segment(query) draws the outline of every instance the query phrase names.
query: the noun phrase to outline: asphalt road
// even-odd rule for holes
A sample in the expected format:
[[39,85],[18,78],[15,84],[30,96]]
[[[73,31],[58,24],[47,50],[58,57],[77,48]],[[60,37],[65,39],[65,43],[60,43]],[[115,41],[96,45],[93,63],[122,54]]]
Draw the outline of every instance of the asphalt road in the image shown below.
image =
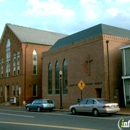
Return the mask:
[[0,130],[119,130],[117,125],[119,120],[122,119],[129,120],[130,118],[130,116],[120,115],[106,116],[108,115],[102,115],[99,117],[93,117],[90,113],[89,115],[87,114],[73,115],[69,112],[61,112],[57,111],[53,112],[49,112],[45,111],[41,112],[27,112],[23,110],[22,111],[14,110],[10,110],[0,109]]

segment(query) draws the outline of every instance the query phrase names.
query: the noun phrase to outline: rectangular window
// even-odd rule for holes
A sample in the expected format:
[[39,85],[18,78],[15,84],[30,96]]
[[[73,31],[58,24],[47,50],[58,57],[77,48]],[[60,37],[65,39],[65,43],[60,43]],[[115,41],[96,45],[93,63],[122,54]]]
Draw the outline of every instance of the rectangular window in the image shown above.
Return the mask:
[[17,52],[17,75],[21,74],[20,73],[20,52]]
[[15,96],[15,86],[13,84],[12,89],[12,96]]
[[19,96],[19,85],[16,85],[16,96]]
[[17,75],[21,74],[20,73],[20,66],[17,66]]
[[14,52],[13,61],[13,76],[17,75],[16,74],[16,54]]
[[6,77],[9,77],[10,75],[10,62],[9,58],[6,62]]
[[1,60],[1,66],[0,70],[1,72],[1,76],[0,77],[3,78],[3,62]]
[[0,89],[0,97],[3,96],[3,90],[1,86]]
[[48,94],[52,94],[52,79],[51,79],[49,80],[48,81]]
[[33,96],[37,96],[37,85],[35,84],[33,84]]
[[14,66],[13,70],[13,74],[15,77],[16,73],[16,68]]
[[55,81],[55,94],[60,94],[60,89],[59,84],[60,86],[59,82],[60,82],[58,77]]
[[33,61],[37,61],[37,55],[33,55]]
[[37,73],[37,65],[33,65],[33,74],[36,75]]

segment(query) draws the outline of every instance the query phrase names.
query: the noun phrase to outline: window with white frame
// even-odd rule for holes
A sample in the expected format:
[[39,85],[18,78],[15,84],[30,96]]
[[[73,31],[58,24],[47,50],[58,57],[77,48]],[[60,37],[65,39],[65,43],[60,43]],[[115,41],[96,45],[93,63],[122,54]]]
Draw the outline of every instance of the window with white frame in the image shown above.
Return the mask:
[[19,96],[19,85],[16,85],[16,96]]
[[3,96],[3,89],[1,85],[0,88],[0,97]]
[[11,42],[10,44],[10,39],[8,39],[6,45],[6,77],[9,77],[10,75],[10,46]]
[[18,50],[17,55],[17,75],[21,74],[20,73],[20,52]]
[[33,52],[33,75],[37,75],[37,53],[35,49]]
[[37,85],[35,84],[33,84],[33,95],[34,97],[37,96]]
[[14,53],[13,56],[13,76],[17,75],[16,74],[16,53]]

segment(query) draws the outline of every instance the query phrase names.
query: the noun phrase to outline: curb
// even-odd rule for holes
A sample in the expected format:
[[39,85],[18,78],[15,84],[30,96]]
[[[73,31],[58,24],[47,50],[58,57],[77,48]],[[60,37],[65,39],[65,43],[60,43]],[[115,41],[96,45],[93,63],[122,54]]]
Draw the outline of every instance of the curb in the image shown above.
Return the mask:
[[[8,109],[15,110],[13,109],[18,110],[25,110],[26,112],[26,108],[25,107],[17,106],[18,107],[6,106],[0,105],[0,109]],[[53,109],[53,111],[60,112],[71,112],[69,110],[65,109]],[[115,113],[115,115],[121,115],[130,116],[130,113],[126,113],[122,112],[124,113],[120,112],[119,113]]]

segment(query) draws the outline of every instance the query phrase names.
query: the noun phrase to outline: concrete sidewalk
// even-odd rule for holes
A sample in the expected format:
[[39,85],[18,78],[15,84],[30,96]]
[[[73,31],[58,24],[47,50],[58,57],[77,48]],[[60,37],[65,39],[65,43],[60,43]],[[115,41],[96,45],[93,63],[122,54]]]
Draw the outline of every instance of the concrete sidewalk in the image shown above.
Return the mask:
[[[22,110],[26,110],[25,106],[21,106],[11,105],[0,105],[0,108],[5,109],[12,109],[15,110],[13,109]],[[120,111],[116,114],[126,115],[130,115],[130,108],[120,108]],[[70,110],[66,108],[62,109],[56,109],[58,108],[54,109],[54,111],[59,111],[66,112]]]

